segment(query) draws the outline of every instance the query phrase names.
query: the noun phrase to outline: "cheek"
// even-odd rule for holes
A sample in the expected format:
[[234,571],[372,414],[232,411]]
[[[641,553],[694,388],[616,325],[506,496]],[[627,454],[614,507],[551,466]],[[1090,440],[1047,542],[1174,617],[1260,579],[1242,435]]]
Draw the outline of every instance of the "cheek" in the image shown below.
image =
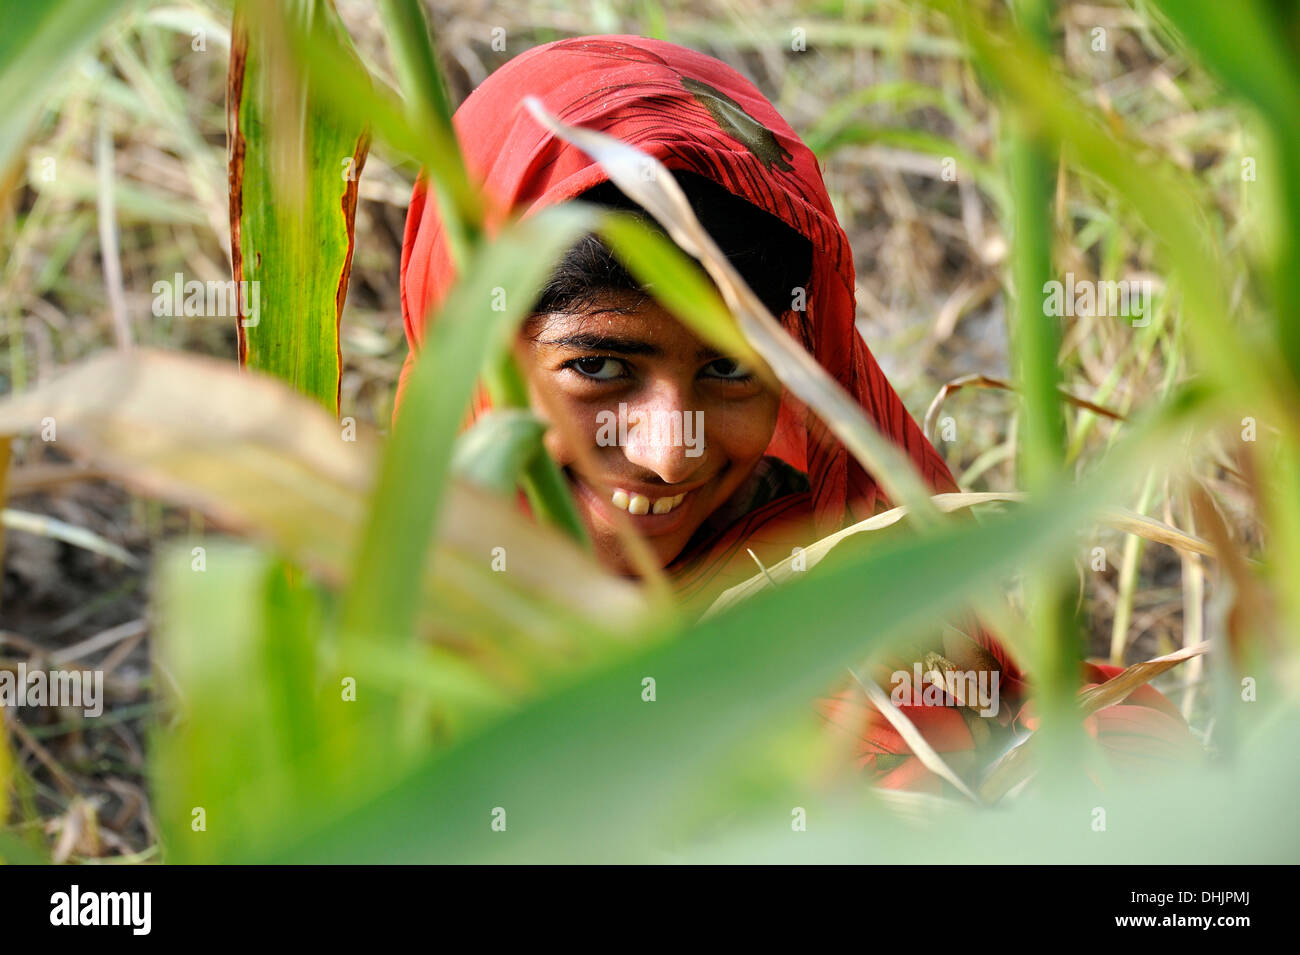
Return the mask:
[[604,408],[604,403],[581,400],[568,393],[543,371],[528,377],[529,404],[536,414],[550,426],[544,437],[544,447],[559,466],[566,467],[577,463],[577,453],[572,445],[579,440],[588,444],[593,443],[598,412]]
[[746,464],[755,462],[763,455],[774,433],[779,405],[779,396],[765,395],[742,402],[725,404],[705,411],[705,428],[708,444],[733,463]]

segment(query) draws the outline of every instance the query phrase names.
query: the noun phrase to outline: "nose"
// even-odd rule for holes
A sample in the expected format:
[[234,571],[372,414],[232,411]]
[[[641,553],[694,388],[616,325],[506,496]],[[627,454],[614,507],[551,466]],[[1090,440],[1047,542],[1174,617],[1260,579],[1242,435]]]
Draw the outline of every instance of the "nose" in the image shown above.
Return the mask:
[[701,465],[704,443],[702,412],[688,407],[688,391],[672,382],[660,381],[648,384],[633,402],[627,405],[628,432],[623,454],[631,464],[652,472],[667,484],[684,483]]

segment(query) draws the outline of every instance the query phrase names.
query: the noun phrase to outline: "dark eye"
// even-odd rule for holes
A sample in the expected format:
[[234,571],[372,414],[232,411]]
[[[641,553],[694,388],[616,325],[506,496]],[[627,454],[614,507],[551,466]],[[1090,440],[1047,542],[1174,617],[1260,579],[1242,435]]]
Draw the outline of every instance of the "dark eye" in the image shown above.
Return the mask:
[[720,358],[709,363],[704,370],[704,374],[708,377],[732,381],[743,381],[752,377],[752,373],[748,367],[731,358]]
[[571,368],[586,378],[602,381],[612,380],[621,376],[626,372],[622,361],[616,359],[604,357],[585,357],[567,362],[564,367]]

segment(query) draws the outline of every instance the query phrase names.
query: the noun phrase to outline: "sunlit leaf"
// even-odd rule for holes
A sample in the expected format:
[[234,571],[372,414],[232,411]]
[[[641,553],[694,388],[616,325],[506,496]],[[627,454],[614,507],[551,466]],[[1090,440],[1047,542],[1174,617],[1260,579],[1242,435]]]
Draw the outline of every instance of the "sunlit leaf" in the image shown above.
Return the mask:
[[[234,279],[238,284],[240,358],[244,364],[280,377],[337,414],[342,366],[339,329],[351,268],[358,183],[369,147],[369,133],[329,110],[321,95],[288,63],[288,45],[258,17],[249,18],[247,2],[236,6],[228,82],[230,210]],[[311,0],[299,13],[345,38],[328,0]],[[348,55],[346,41],[341,41],[343,57]]]

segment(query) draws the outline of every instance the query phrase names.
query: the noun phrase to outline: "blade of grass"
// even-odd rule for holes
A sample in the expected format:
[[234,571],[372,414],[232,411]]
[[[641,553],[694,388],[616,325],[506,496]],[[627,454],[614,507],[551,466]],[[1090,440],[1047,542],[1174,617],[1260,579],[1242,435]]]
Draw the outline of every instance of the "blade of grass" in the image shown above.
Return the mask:
[[139,567],[139,561],[123,548],[88,530],[48,516],[6,508],[0,512],[0,524],[7,528],[60,541],[93,553],[97,553],[130,567]]
[[484,368],[509,348],[516,329],[560,255],[594,224],[581,209],[559,206],[510,226],[475,256],[444,302],[409,380],[405,402],[384,455],[353,567],[353,583],[345,600],[342,623],[345,640],[368,634],[387,642],[411,637],[419,600],[417,582],[425,564],[427,543],[436,530],[442,506],[453,441],[467,410],[473,386]]

